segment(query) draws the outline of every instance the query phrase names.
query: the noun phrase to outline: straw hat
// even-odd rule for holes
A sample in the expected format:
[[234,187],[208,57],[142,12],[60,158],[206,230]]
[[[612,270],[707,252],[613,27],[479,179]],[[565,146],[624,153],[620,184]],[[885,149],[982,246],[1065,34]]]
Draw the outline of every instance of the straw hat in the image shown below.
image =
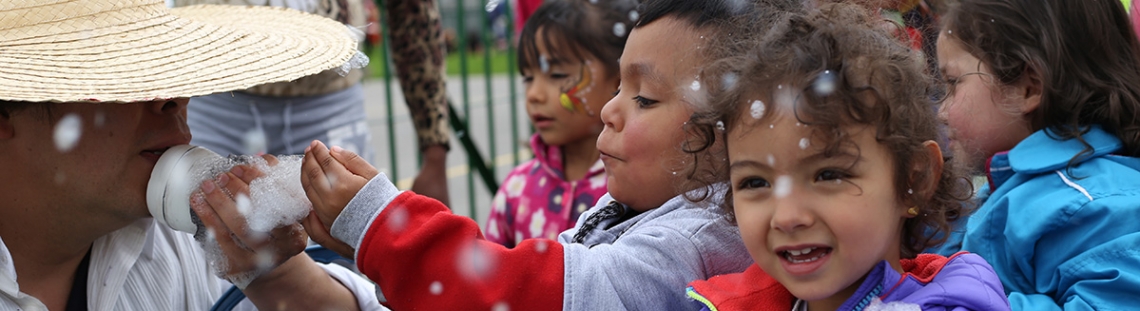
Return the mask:
[[0,4],[0,100],[71,102],[75,101],[130,102],[204,95],[248,88],[255,85],[292,80],[343,65],[357,54],[357,43],[346,26],[330,19],[285,8],[202,5],[172,9],[167,8],[162,0],[2,0]]

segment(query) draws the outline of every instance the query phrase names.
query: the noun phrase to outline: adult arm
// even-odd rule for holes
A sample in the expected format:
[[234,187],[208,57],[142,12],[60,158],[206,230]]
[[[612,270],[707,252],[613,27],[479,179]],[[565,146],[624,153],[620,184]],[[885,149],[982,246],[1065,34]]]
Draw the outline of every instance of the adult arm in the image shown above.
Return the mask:
[[[299,224],[290,224],[277,228],[266,234],[251,231],[230,194],[249,194],[248,183],[262,174],[250,166],[239,166],[215,179],[203,183],[201,192],[192,201],[194,210],[211,234],[206,235],[222,255],[214,258],[214,266],[222,268],[222,277],[234,282],[258,308],[268,310],[285,306],[301,309],[375,310],[381,308],[376,302],[375,293],[364,279],[355,279],[334,268],[323,268],[302,252],[306,244],[307,236]],[[272,166],[276,160],[268,157]]]

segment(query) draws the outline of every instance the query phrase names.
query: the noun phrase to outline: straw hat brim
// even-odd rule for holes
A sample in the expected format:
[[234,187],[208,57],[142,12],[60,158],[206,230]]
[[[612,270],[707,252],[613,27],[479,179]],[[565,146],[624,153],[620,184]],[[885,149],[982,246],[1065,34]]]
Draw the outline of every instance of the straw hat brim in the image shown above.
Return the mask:
[[141,1],[138,5],[89,15],[60,13],[62,22],[46,22],[14,29],[0,29],[0,99],[13,101],[52,102],[94,101],[99,102],[133,102],[196,96],[242,89],[266,83],[289,81],[341,66],[357,53],[357,43],[344,25],[330,19],[290,9],[254,6],[204,5],[168,9],[159,1]]

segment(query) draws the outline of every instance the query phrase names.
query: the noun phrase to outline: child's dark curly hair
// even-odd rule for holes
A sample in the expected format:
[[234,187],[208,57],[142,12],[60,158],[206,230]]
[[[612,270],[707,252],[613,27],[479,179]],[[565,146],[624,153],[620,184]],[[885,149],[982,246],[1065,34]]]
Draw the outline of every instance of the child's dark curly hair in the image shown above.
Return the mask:
[[[888,149],[894,161],[894,187],[899,201],[918,207],[918,215],[904,221],[901,254],[904,258],[912,258],[927,248],[944,242],[953,222],[969,212],[972,187],[965,175],[948,161],[931,158],[924,143],[937,140],[938,132],[934,104],[930,96],[932,80],[925,74],[921,57],[890,35],[861,8],[850,4],[824,4],[808,13],[788,15],[765,34],[746,52],[722,59],[705,71],[703,84],[709,85],[710,105],[692,116],[690,133],[704,138],[685,148],[689,150],[704,150],[736,129],[759,123],[745,122],[750,103],[759,97],[763,102],[774,103],[777,88],[798,90],[802,94],[790,108],[798,121],[812,128],[814,136],[826,141],[825,154],[836,152],[843,146],[853,144],[851,134],[844,130],[851,126],[866,125],[875,128],[876,140]],[[695,181],[709,188],[728,181],[727,161],[718,161],[719,174],[710,174],[711,179]],[[915,168],[933,161],[944,161],[940,176]],[[731,215],[733,206],[730,192],[725,205]],[[769,111],[780,108],[769,104]],[[763,118],[768,118],[775,113],[767,113]],[[711,156],[725,158],[724,154]]]

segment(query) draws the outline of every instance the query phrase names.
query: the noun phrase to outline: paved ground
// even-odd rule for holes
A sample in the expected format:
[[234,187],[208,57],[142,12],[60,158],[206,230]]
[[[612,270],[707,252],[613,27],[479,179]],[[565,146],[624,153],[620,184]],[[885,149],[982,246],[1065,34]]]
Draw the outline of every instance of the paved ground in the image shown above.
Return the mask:
[[[496,181],[501,181],[517,161],[522,161],[530,157],[529,147],[524,144],[531,131],[523,105],[523,88],[516,78],[516,104],[512,105],[509,89],[510,79],[505,75],[490,78],[490,87],[492,96],[488,97],[488,80],[481,76],[468,78],[467,106],[470,111],[471,134],[485,160],[496,162]],[[394,140],[389,140],[387,92],[383,80],[366,80],[364,84],[367,117],[376,153],[372,163],[395,180],[401,189],[408,189],[419,168],[414,128],[398,84],[394,79],[390,84],[392,121]],[[475,219],[481,224],[486,220],[492,196],[477,175],[472,175],[474,183],[469,183],[467,156],[452,130],[452,144],[448,159],[448,181],[452,210],[457,214],[470,216],[473,206],[475,211]],[[464,108],[462,82],[456,77],[449,77],[447,88],[450,97],[462,116]],[[514,124],[517,128],[518,136],[512,137],[510,109],[517,108]],[[494,156],[490,156],[491,137],[495,144]],[[390,152],[394,147],[396,161],[394,166]],[[519,154],[517,158],[512,156],[517,149]],[[494,114],[489,120],[488,112]],[[493,124],[493,132],[488,125]]]

